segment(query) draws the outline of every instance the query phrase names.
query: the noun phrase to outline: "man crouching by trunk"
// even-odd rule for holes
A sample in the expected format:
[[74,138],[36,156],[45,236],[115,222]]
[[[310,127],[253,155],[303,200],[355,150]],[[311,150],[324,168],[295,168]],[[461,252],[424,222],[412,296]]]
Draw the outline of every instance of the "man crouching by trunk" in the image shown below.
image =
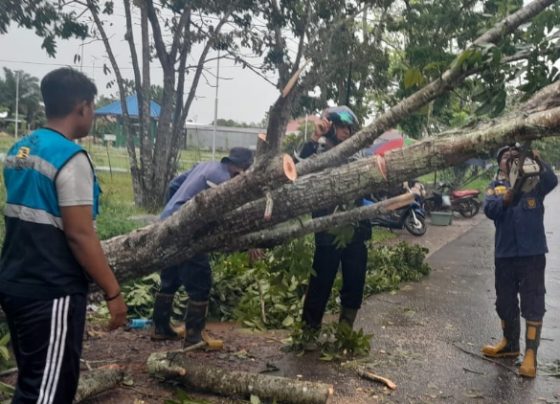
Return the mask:
[[[181,330],[173,328],[170,323],[173,301],[176,292],[182,284],[188,295],[189,299],[185,316],[185,324],[186,328],[183,347],[186,348],[204,341],[210,345],[208,338],[203,332],[206,324],[209,297],[212,281],[211,269],[208,254],[200,253],[179,265],[166,268],[161,271],[161,287],[155,298],[153,318],[154,328],[152,340],[180,339]],[[203,162],[196,164],[189,170],[174,178],[169,184],[166,198],[167,202],[160,216],[162,220],[168,218],[197,194],[211,187],[219,185],[249,168],[253,161],[253,154],[251,150],[245,148],[237,147],[231,149],[229,156],[225,157],[219,162],[215,161]]]

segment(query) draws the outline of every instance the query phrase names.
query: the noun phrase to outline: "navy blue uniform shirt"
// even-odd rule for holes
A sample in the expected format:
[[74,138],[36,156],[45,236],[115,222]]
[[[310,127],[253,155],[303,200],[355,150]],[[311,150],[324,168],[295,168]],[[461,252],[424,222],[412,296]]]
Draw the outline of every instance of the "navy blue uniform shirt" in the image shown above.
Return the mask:
[[191,168],[188,172],[182,174],[175,178],[169,185],[168,195],[170,195],[170,199],[168,200],[164,209],[160,216],[161,219],[165,219],[170,216],[175,212],[184,204],[200,192],[212,186],[221,184],[231,178],[227,165],[220,162],[211,161],[197,164]]
[[511,188],[511,184],[506,180],[497,179],[491,182],[487,189],[484,204],[484,211],[487,217],[493,220],[496,228],[495,239],[495,257],[500,258],[534,256],[548,253],[544,224],[544,197],[558,185],[557,177],[550,167],[543,163],[539,182],[533,190],[523,194],[516,205],[503,206],[503,197],[507,189]]

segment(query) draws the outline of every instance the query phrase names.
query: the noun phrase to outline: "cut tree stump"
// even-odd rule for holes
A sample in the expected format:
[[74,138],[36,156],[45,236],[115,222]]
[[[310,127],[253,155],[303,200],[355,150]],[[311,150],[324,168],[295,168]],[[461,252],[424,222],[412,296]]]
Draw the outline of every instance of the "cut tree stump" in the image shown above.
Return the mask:
[[305,404],[328,403],[332,398],[334,391],[333,386],[328,384],[303,381],[282,377],[238,371],[234,371],[192,363],[181,351],[171,351],[169,352],[159,352],[151,354],[147,361],[147,365],[151,375],[169,380],[174,380],[198,390],[209,392],[225,396],[237,396],[248,397],[253,394],[261,399],[272,400],[284,403],[301,403]]

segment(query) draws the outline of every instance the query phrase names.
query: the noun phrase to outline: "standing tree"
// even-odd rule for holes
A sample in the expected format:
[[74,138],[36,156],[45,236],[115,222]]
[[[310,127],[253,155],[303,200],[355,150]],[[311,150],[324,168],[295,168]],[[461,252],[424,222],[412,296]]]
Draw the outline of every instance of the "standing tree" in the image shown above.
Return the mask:
[[[112,48],[104,19],[113,14],[113,3],[109,1],[102,3],[95,0],[87,0],[86,4],[95,26],[94,34],[102,39],[107,52],[119,91],[123,111],[128,151],[136,204],[152,211],[160,207],[167,182],[176,172],[179,147],[186,119],[207,63],[215,58],[209,58],[210,50],[231,51],[237,47],[236,41],[250,36],[250,11],[254,5],[252,1],[164,1],[157,4],[151,0],[139,0],[133,3],[128,0],[124,0],[126,34],[134,75],[134,89],[141,107],[139,113],[140,125],[135,143],[125,102],[126,83]],[[151,95],[150,67],[154,56],[163,73],[163,89],[161,93],[161,112],[155,139],[150,139],[148,107]],[[132,22],[133,11],[140,10],[140,38],[136,37]],[[186,61],[192,56],[194,47],[201,49],[195,64],[190,66]],[[187,74],[191,80],[191,87],[186,91]],[[136,50],[139,44],[141,55]]]

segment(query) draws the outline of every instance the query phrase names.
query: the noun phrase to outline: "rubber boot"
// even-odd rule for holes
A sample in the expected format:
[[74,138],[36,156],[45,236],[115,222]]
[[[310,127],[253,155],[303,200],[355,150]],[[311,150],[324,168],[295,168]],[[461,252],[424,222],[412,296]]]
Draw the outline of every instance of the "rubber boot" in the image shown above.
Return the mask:
[[208,301],[195,301],[189,300],[185,317],[185,334],[183,344],[183,349],[188,348],[203,342],[205,343],[200,345],[201,348],[212,350],[219,350],[223,348],[223,341],[218,339],[211,338],[205,331],[206,320],[208,308]]
[[519,316],[511,321],[506,321],[502,320],[503,338],[495,345],[486,345],[481,349],[484,356],[495,358],[512,357],[518,357],[520,352],[519,346],[520,328],[520,319]]
[[303,326],[302,345],[302,349],[307,352],[313,352],[318,350],[319,346],[320,328],[311,327],[306,325]]
[[526,349],[523,361],[518,371],[520,376],[531,378],[535,378],[537,369],[537,351],[539,346],[542,327],[542,322],[526,321]]
[[339,324],[345,324],[349,326],[351,330],[352,329],[357,315],[358,310],[344,307],[342,307],[341,310],[339,317]]
[[157,293],[155,297],[153,316],[153,322],[154,326],[151,338],[153,340],[176,340],[180,338],[179,334],[174,330],[170,324],[170,320],[172,309],[174,294]]

